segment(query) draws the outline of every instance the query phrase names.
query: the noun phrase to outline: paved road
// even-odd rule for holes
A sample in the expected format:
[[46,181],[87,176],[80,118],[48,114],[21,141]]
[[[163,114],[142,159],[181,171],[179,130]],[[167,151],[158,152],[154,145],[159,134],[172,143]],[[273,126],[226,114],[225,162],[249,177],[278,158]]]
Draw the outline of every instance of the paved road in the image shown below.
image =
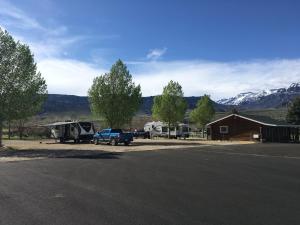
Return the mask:
[[[103,153],[67,156],[56,158],[9,163],[0,163],[0,224],[7,225],[87,225],[91,224],[150,225],[239,225],[281,225],[300,224],[300,158],[281,152],[289,152],[284,147],[278,155],[279,147],[274,154],[273,148],[257,150],[259,146],[211,147],[204,147],[197,149],[167,150],[151,152],[121,153]],[[300,149],[298,145],[293,151]]]

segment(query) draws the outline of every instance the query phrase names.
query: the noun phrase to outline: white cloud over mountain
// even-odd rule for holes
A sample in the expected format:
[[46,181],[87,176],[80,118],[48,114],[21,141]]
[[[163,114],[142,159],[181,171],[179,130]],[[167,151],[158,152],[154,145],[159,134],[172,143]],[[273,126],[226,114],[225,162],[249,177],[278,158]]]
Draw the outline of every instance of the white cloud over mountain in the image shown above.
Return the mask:
[[174,80],[179,82],[182,86],[186,96],[197,96],[205,94],[209,94],[213,99],[217,100],[226,97],[230,97],[242,92],[276,88],[288,86],[292,83],[300,81],[300,59],[286,60],[288,59],[277,59],[275,60],[257,60],[241,62],[227,62],[199,61],[148,62],[140,64],[132,65],[136,82],[141,84],[144,95],[155,95],[161,93],[163,87],[167,84],[169,80]]

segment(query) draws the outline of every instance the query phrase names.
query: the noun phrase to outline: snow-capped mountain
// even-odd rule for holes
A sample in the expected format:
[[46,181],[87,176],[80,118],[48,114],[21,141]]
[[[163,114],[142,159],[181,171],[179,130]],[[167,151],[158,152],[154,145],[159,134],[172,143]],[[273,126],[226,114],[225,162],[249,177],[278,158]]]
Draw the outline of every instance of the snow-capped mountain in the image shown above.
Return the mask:
[[256,92],[258,93],[252,92],[247,92],[238,94],[237,96],[226,99],[222,99],[218,101],[216,102],[220,104],[231,105],[239,105],[245,102],[253,102],[258,100],[259,98],[264,96],[268,94],[266,91],[261,91],[263,92]]
[[241,93],[234,97],[217,101],[217,103],[227,105],[235,105],[240,106],[244,108],[263,108],[276,107],[280,107],[287,104],[289,102],[296,96],[300,96],[300,83],[293,83],[287,88],[283,88],[266,90],[258,92],[249,92]]

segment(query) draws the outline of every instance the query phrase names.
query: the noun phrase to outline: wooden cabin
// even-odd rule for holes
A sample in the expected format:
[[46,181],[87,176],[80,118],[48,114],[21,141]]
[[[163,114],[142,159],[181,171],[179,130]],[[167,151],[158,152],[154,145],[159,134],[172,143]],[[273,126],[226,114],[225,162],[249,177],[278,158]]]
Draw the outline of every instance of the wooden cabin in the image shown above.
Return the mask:
[[207,138],[210,140],[234,140],[249,141],[272,142],[299,142],[300,126],[296,125],[288,124],[282,121],[278,121],[268,117],[264,116],[243,115],[237,114],[231,114],[207,124]]

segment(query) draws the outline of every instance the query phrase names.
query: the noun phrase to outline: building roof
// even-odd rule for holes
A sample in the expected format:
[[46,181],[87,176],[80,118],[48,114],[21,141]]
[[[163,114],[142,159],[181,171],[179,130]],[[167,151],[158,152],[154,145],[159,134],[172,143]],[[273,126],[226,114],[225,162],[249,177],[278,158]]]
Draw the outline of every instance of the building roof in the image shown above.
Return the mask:
[[206,125],[210,125],[232,116],[236,116],[244,119],[258,123],[266,126],[283,127],[293,127],[300,128],[300,125],[295,125],[286,123],[286,122],[281,120],[277,120],[273,118],[267,116],[257,115],[236,114],[235,114],[231,114],[226,116],[211,122]]

